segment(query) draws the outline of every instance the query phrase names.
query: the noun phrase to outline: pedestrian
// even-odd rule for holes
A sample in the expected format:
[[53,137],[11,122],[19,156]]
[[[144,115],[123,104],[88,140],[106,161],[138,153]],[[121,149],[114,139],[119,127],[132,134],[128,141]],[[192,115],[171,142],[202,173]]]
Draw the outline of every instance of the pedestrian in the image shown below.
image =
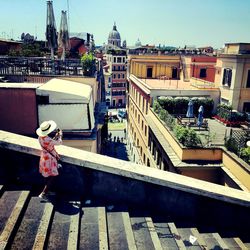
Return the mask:
[[[61,165],[57,163],[60,158],[54,147],[55,145],[59,145],[62,144],[62,130],[58,129],[56,131],[57,125],[54,121],[50,120],[51,121],[44,121],[36,131],[37,135],[39,136],[38,140],[42,149],[40,158],[39,167],[39,171],[44,178],[46,183],[44,188],[40,194],[39,197],[44,199],[48,198],[46,196],[48,193],[53,183],[56,176],[58,176],[58,168]],[[52,133],[53,135],[55,131],[56,133],[55,135],[52,139]]]

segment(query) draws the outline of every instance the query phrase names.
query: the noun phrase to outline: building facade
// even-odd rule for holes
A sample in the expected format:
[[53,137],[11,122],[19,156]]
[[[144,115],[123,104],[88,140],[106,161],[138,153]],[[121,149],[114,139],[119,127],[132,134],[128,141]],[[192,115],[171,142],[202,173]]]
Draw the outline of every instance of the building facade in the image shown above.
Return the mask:
[[221,102],[228,105],[232,105],[232,108],[240,112],[250,112],[250,43],[229,43],[225,45],[224,52],[218,56],[217,61],[216,67],[217,69],[216,73],[215,80],[216,85],[220,88],[221,94]]
[[126,49],[120,48],[121,44],[121,40],[119,32],[117,30],[116,25],[114,25],[113,29],[110,33],[108,39],[108,45],[106,48],[105,60],[107,65],[104,73],[106,76],[106,84],[105,82],[106,90],[106,103],[108,107],[117,108],[121,107],[125,107],[126,103],[126,84],[127,56]]

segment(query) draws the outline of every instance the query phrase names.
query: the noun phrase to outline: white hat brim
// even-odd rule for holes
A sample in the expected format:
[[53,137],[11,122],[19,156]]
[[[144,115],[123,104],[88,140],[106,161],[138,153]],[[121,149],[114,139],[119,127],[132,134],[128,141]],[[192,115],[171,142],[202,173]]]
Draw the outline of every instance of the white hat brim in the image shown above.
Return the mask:
[[44,131],[42,131],[40,127],[36,130],[36,134],[39,136],[45,136],[52,132],[53,131],[57,128],[57,124],[52,120],[48,121],[46,121],[50,124],[50,128],[48,130]]

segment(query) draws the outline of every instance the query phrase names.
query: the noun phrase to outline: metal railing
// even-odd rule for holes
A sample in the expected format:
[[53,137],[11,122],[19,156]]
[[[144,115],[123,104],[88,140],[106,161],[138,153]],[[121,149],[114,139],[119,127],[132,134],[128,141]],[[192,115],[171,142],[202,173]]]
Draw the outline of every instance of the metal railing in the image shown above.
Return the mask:
[[23,57],[15,58],[0,58],[0,76],[11,75],[83,75],[83,71],[82,64],[80,59],[67,59],[64,61],[57,59],[53,60],[46,58],[21,58]]

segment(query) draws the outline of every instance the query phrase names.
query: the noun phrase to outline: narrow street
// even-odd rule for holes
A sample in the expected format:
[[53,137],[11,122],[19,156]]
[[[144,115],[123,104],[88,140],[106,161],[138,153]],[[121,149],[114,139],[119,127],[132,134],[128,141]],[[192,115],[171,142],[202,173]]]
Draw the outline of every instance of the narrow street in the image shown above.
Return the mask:
[[[125,121],[121,127],[122,123],[108,123],[113,126],[109,126],[109,132],[108,130],[109,137],[106,145],[104,149],[104,155],[105,155],[119,159],[129,161],[129,157],[127,149],[127,145],[126,142],[127,142],[126,138],[126,134],[124,130],[125,126]],[[119,125],[119,129],[116,129],[116,124],[117,124],[117,128]]]

